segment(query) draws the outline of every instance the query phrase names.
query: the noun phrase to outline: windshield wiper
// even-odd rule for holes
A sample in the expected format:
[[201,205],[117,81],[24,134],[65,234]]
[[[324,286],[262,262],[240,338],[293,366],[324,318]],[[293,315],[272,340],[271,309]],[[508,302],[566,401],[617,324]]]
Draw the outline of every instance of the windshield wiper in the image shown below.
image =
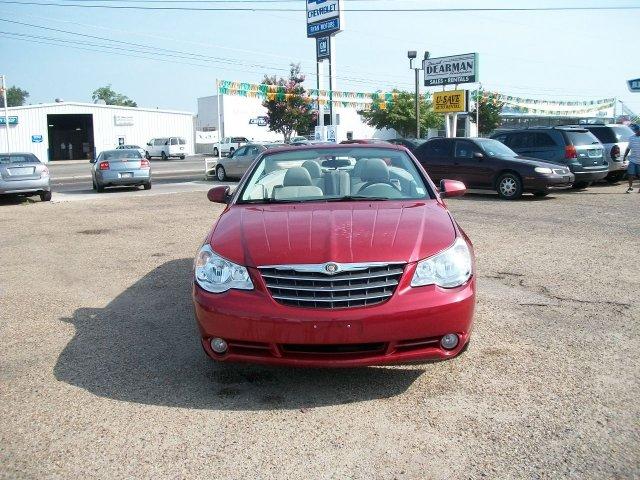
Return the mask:
[[358,195],[347,195],[347,196],[335,198],[328,198],[324,201],[331,202],[336,202],[357,201],[382,201],[391,200],[387,197],[377,197]]

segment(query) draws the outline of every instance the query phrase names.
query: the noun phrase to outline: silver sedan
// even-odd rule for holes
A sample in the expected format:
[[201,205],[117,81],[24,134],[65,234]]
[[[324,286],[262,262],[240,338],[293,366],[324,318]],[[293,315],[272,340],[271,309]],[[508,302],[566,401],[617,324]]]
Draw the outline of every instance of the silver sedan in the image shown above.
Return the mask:
[[140,154],[140,152],[134,149],[117,149],[105,151],[99,154],[97,158],[91,161],[92,165],[92,175],[93,189],[99,192],[104,191],[105,187],[120,186],[143,186],[145,190],[151,189],[151,173],[150,162]]
[[27,196],[39,195],[42,201],[51,201],[51,192],[49,171],[46,165],[42,164],[36,156],[30,153],[0,153],[0,195],[9,194],[15,194]]
[[269,149],[288,147],[284,144],[274,143],[250,143],[239,148],[232,153],[227,157],[220,158],[215,170],[215,176],[220,181],[225,181],[231,178],[241,178],[258,156]]

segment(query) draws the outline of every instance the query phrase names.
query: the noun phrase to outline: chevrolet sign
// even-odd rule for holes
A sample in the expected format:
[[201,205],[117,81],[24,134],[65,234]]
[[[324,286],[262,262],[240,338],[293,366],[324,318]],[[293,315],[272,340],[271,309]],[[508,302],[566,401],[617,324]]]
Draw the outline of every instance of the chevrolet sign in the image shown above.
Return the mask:
[[321,34],[329,34],[340,30],[341,0],[307,0],[307,36],[312,37]]
[[478,55],[474,53],[460,55],[426,59],[423,61],[424,81],[425,86],[435,86],[453,84],[474,83],[479,80],[478,69]]

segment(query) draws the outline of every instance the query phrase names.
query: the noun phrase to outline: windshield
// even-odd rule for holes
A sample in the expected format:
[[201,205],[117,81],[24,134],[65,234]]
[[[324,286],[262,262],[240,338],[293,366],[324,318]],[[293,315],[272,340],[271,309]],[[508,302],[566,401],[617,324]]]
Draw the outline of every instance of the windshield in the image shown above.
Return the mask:
[[366,200],[419,199],[432,198],[432,193],[410,157],[404,152],[373,147],[362,148],[304,149],[280,153],[276,152],[264,156],[255,166],[244,186],[238,203],[284,203],[314,201],[347,201]]
[[504,156],[513,157],[518,155],[508,147],[502,143],[496,140],[492,139],[477,139],[478,143],[487,155],[492,156]]
[[0,165],[11,164],[34,163],[40,163],[37,157],[33,155],[29,154],[18,154],[4,155],[0,154]]
[[103,153],[103,160],[109,160],[130,159],[138,159],[142,158],[140,152],[137,150],[130,149],[128,150],[124,149],[120,150],[107,151]]

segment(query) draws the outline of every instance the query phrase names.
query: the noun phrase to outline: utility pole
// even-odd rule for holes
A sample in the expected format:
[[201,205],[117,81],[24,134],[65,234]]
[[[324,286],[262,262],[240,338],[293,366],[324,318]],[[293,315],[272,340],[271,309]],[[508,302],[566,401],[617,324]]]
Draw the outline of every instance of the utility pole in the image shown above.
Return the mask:
[[8,107],[7,98],[6,91],[7,93],[6,81],[6,77],[2,74],[2,94],[4,105],[5,130],[6,140],[6,149],[7,153],[11,153],[9,141],[9,124]]
[[[415,73],[415,105],[416,127],[416,139],[420,139],[420,77],[419,72],[423,69],[419,67],[413,67],[413,62],[417,57],[417,51],[408,51],[407,56],[410,62],[410,69],[413,69]],[[429,58],[429,52],[425,52],[424,57],[425,60]]]

